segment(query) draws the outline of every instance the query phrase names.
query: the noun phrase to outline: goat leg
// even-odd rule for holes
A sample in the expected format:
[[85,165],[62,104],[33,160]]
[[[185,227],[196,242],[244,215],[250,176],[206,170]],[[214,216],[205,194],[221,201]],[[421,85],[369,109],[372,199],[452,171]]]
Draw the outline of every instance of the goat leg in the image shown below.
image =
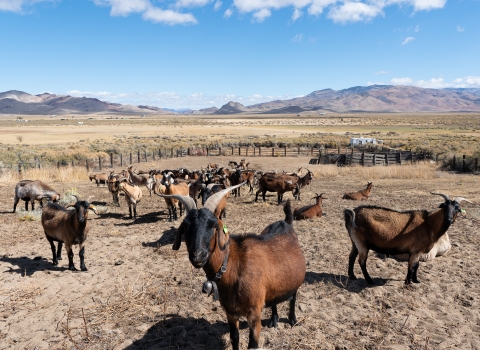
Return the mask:
[[59,242],[58,245],[56,257],[57,257],[57,260],[62,260],[61,253],[63,245],[63,242]]
[[136,207],[136,203],[134,203],[133,206],[134,220],[137,220],[137,214]]
[[256,310],[252,310],[252,313],[248,316],[247,320],[249,327],[250,331],[249,334],[249,338],[248,349],[258,349],[260,331],[261,329],[261,307]]
[[417,277],[417,273],[419,265],[419,262],[418,262],[414,265],[413,269],[412,280],[415,283],[420,283]]
[[56,266],[58,265],[58,260],[56,252],[56,248],[52,239],[47,236],[47,240],[48,240],[51,246],[52,253],[53,257],[53,265]]
[[131,220],[133,218],[132,211],[132,205],[131,204],[127,205],[129,206],[129,216]]
[[289,303],[290,305],[289,315],[288,317],[290,325],[293,327],[297,324],[297,320],[295,312],[295,308],[297,292],[295,292],[291,298]]
[[368,255],[368,250],[367,248],[366,252],[361,252],[359,255],[359,264],[360,266],[365,279],[369,285],[374,285],[374,283],[372,279],[369,275],[366,267],[366,263]]
[[232,345],[233,350],[239,350],[239,319],[234,317],[234,316],[227,314],[227,318],[229,326],[230,333],[230,337]]
[[272,315],[270,320],[268,324],[268,327],[271,328],[273,327],[276,328],[278,327],[278,318],[279,320],[277,309],[277,305],[275,304],[271,307],[272,309]]
[[352,241],[352,246],[351,251],[349,256],[348,275],[349,279],[354,280],[356,280],[357,279],[354,273],[354,264],[356,259],[358,255],[358,250],[353,242]]
[[84,258],[85,248],[84,246],[81,246],[79,251],[80,263],[80,267],[81,271],[86,271],[88,270],[84,262]]
[[72,271],[77,271],[77,270],[74,265],[73,259],[74,255],[71,245],[66,244],[65,247],[66,248],[69,261],[69,265],[68,269]]

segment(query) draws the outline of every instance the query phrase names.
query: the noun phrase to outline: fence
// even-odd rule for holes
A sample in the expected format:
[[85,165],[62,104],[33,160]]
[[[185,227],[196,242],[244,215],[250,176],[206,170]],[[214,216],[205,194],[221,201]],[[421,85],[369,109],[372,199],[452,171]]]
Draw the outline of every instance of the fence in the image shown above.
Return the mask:
[[[139,151],[135,153],[131,152],[127,155],[110,153],[109,157],[99,157],[95,159],[89,159],[66,162],[41,162],[37,160],[32,163],[26,162],[10,163],[10,170],[15,168],[20,172],[28,168],[36,168],[56,166],[59,168],[63,166],[84,166],[89,171],[101,171],[108,168],[121,167],[139,163],[171,158],[190,156],[220,156],[243,157],[311,157],[309,164],[336,164],[340,166],[349,166],[353,165],[368,166],[403,164],[414,163],[420,161],[438,161],[438,157],[424,152],[400,151],[388,151],[380,152],[366,151],[361,149],[347,148],[328,149],[324,148],[298,146],[296,147],[201,147],[159,149],[154,151],[148,150]],[[461,164],[455,156],[448,168],[453,170],[478,172],[478,158],[467,158],[463,155]]]

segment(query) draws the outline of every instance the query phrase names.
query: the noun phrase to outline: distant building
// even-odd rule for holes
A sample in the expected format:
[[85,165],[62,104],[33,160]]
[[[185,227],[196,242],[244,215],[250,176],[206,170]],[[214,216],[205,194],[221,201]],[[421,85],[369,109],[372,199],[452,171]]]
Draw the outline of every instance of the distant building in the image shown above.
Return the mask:
[[351,138],[350,141],[350,146],[358,146],[362,145],[371,144],[383,143],[382,139],[377,141],[375,138],[367,138],[361,137],[359,138]]

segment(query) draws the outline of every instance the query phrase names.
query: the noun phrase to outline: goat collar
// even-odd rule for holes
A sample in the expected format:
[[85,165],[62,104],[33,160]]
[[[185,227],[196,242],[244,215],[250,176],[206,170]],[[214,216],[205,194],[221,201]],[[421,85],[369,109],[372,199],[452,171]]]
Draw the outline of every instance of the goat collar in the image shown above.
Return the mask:
[[202,292],[207,294],[207,296],[210,296],[213,292],[213,297],[214,301],[218,301],[219,299],[218,287],[217,286],[216,281],[219,281],[227,269],[228,255],[229,251],[227,250],[221,267],[219,271],[217,272],[212,280],[208,279],[208,275],[207,277],[207,281],[203,284]]

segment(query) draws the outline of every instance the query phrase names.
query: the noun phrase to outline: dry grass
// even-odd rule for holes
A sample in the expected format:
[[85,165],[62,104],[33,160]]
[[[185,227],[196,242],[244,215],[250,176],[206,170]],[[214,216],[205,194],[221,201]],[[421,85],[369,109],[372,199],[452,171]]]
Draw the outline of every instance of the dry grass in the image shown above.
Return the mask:
[[48,183],[57,182],[61,183],[80,182],[85,181],[88,177],[88,171],[83,167],[63,167],[59,168],[53,167],[47,167],[39,169],[36,168],[24,170],[20,176],[17,171],[11,170],[4,171],[0,176],[0,182],[7,183],[15,183],[23,179],[39,180]]
[[341,176],[353,176],[363,180],[394,179],[433,179],[438,177],[438,165],[433,163],[417,163],[414,164],[386,166],[366,167],[357,166],[349,167],[338,167],[335,165],[320,165],[312,170],[314,177],[326,179],[327,178],[333,178]]

